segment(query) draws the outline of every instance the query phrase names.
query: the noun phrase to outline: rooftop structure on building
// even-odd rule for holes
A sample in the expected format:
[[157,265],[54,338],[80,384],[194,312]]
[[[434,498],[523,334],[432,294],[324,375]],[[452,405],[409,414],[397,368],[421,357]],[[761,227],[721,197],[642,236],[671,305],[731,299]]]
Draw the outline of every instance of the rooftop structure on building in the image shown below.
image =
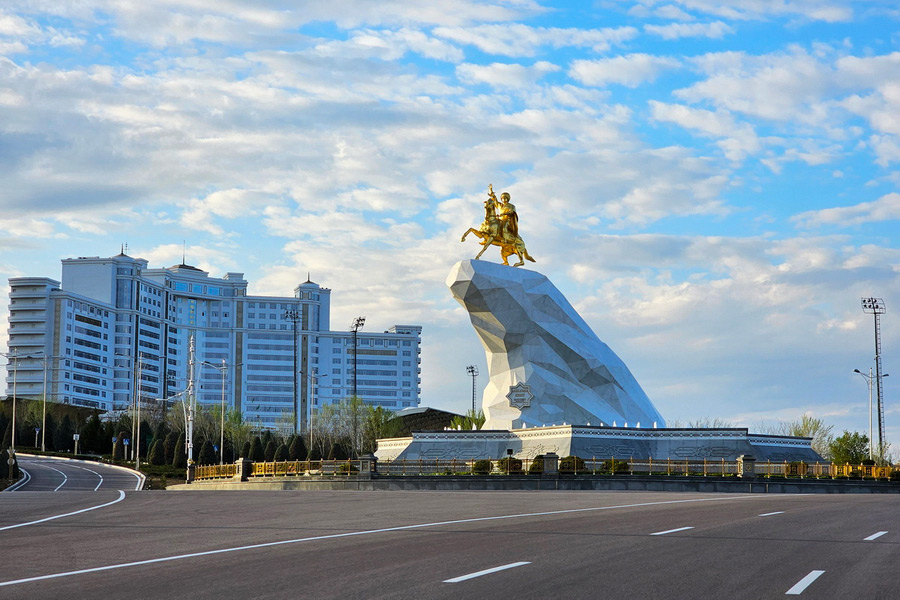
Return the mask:
[[337,402],[356,393],[365,403],[395,410],[418,406],[420,399],[420,325],[394,325],[382,333],[331,330],[330,315],[331,290],[309,280],[296,286],[292,296],[249,296],[243,273],[229,272],[219,279],[185,262],[165,268],[149,268],[148,261],[121,253],[110,258],[85,257],[62,259],[62,282],[43,277],[10,278],[7,396],[40,398],[46,389],[48,401],[91,407],[106,411],[127,410],[138,398],[143,407],[166,406],[178,401],[186,390],[190,371],[189,338],[195,337],[194,374],[197,402],[218,407],[224,395],[227,408],[240,410],[245,420],[262,428],[306,430],[313,408]]

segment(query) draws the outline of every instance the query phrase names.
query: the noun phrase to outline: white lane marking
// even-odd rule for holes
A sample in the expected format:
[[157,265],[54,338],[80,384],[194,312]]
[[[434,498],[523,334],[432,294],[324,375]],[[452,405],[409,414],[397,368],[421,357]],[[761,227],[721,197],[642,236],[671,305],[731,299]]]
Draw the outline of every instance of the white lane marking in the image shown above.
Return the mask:
[[813,570],[796,584],[787,591],[785,595],[799,595],[811,584],[823,574],[826,572],[823,570]]
[[116,564],[14,580],[0,582],[1,587],[36,581],[67,577],[82,574],[99,572],[199,557],[300,543],[410,530],[441,526],[498,520],[568,514],[641,507],[743,499],[761,499],[763,495],[749,495],[747,496],[738,496],[652,502],[602,507],[597,507],[505,515],[454,520],[394,527],[372,530],[367,530],[278,541],[178,555],[125,563]]
[[142,490],[144,483],[146,479],[146,476],[129,468],[124,467],[117,465],[101,463],[103,466],[114,469],[125,471],[137,478],[137,483],[134,491],[138,491]]
[[445,583],[456,583],[464,581],[485,575],[513,568],[530,564],[530,562],[516,562],[496,567],[465,575],[442,581]]
[[9,492],[13,492],[27,484],[31,477],[30,473],[26,470],[20,467],[19,468],[20,471],[25,474],[25,477],[17,482],[8,487],[2,491]]
[[764,517],[776,515],[780,514],[784,514],[785,511],[778,511],[774,512],[766,513],[758,515],[760,517]]
[[100,480],[96,487],[95,487],[93,491],[97,491],[103,483],[103,478],[101,474],[96,471],[81,466],[75,465],[68,465],[76,468],[88,471],[92,473],[97,476]]
[[655,536],[659,536],[682,531],[693,529],[695,527],[689,526],[684,527],[663,531],[649,534]]
[[51,467],[47,465],[41,465],[57,472],[63,476],[63,482],[53,490],[57,491],[67,483],[68,479],[67,475],[61,471],[53,467]]
[[99,505],[63,514],[48,517],[34,521],[2,527],[0,527],[0,531],[37,524],[52,520],[75,515],[94,510],[115,504],[121,501],[125,498],[125,492],[119,489],[119,495],[118,499]]
[[871,541],[876,539],[888,533],[887,531],[881,531],[864,538],[864,541]]

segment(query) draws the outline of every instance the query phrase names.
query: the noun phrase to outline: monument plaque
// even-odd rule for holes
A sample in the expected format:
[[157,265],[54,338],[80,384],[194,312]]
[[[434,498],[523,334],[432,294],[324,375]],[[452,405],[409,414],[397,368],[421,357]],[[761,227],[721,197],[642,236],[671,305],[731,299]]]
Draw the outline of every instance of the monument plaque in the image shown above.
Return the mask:
[[531,401],[534,397],[529,386],[521,382],[509,387],[509,392],[506,396],[509,401],[509,405],[514,408],[522,409],[531,406]]

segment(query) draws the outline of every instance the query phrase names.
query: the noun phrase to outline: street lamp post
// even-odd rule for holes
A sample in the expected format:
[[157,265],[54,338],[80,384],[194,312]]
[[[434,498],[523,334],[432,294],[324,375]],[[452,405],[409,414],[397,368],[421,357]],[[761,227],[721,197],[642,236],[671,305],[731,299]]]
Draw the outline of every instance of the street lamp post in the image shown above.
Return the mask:
[[300,373],[309,378],[311,382],[310,405],[310,412],[307,432],[308,430],[309,449],[312,449],[313,439],[313,421],[312,417],[315,406],[315,393],[318,386],[318,380],[322,377],[329,377],[326,375],[322,375],[315,372],[306,373],[305,371]]
[[224,464],[224,438],[225,416],[225,404],[226,380],[228,367],[224,358],[223,357],[221,365],[217,365],[207,361],[200,362],[201,364],[219,370],[222,376],[221,391],[221,413],[220,418],[221,422],[220,427],[220,465]]
[[356,318],[355,318],[351,325],[351,329],[353,333],[354,361],[353,380],[353,396],[358,397],[357,379],[358,361],[358,330],[364,326],[365,322],[365,316],[361,316]]
[[42,404],[42,424],[41,428],[43,432],[41,439],[41,448],[42,452],[46,452],[46,432],[47,382],[47,375],[48,369],[47,365],[48,361],[63,359],[63,356],[51,356],[49,357],[43,357],[43,384],[42,393],[43,397]]
[[299,417],[298,410],[298,384],[297,380],[298,372],[298,333],[297,329],[302,317],[301,311],[294,309],[284,310],[283,319],[291,321],[293,334],[293,375],[292,379],[293,383],[293,432],[297,434]]
[[[872,369],[870,366],[868,375],[862,372],[858,369],[854,369],[854,372],[860,375],[866,380],[868,389],[868,405],[869,427],[869,458],[874,460],[873,447],[873,420],[872,416],[873,402],[873,376]],[[890,374],[883,374],[882,377],[886,377]]]
[[357,444],[357,431],[358,427],[357,406],[354,404],[358,402],[357,371],[358,373],[358,330],[364,326],[365,322],[365,317],[361,316],[354,319],[351,325],[353,333],[354,354],[353,385],[353,398],[351,402],[353,413],[352,425],[353,429],[352,449],[353,459],[357,454],[356,448]]

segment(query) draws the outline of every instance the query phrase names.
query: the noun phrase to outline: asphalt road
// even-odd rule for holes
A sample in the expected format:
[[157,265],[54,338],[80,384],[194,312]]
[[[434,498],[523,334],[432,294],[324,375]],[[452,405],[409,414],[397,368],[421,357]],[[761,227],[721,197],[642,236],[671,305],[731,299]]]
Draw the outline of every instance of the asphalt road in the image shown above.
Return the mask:
[[18,454],[17,459],[24,476],[17,485],[13,486],[12,491],[65,491],[138,490],[143,481],[133,472],[113,466],[88,461],[69,460]]
[[900,502],[895,495],[729,495],[617,492],[121,492],[102,489],[96,492],[17,492],[0,494],[0,598],[110,597],[123,598],[686,598],[780,598],[791,595],[813,598],[897,598],[900,594],[900,529],[893,525]]

